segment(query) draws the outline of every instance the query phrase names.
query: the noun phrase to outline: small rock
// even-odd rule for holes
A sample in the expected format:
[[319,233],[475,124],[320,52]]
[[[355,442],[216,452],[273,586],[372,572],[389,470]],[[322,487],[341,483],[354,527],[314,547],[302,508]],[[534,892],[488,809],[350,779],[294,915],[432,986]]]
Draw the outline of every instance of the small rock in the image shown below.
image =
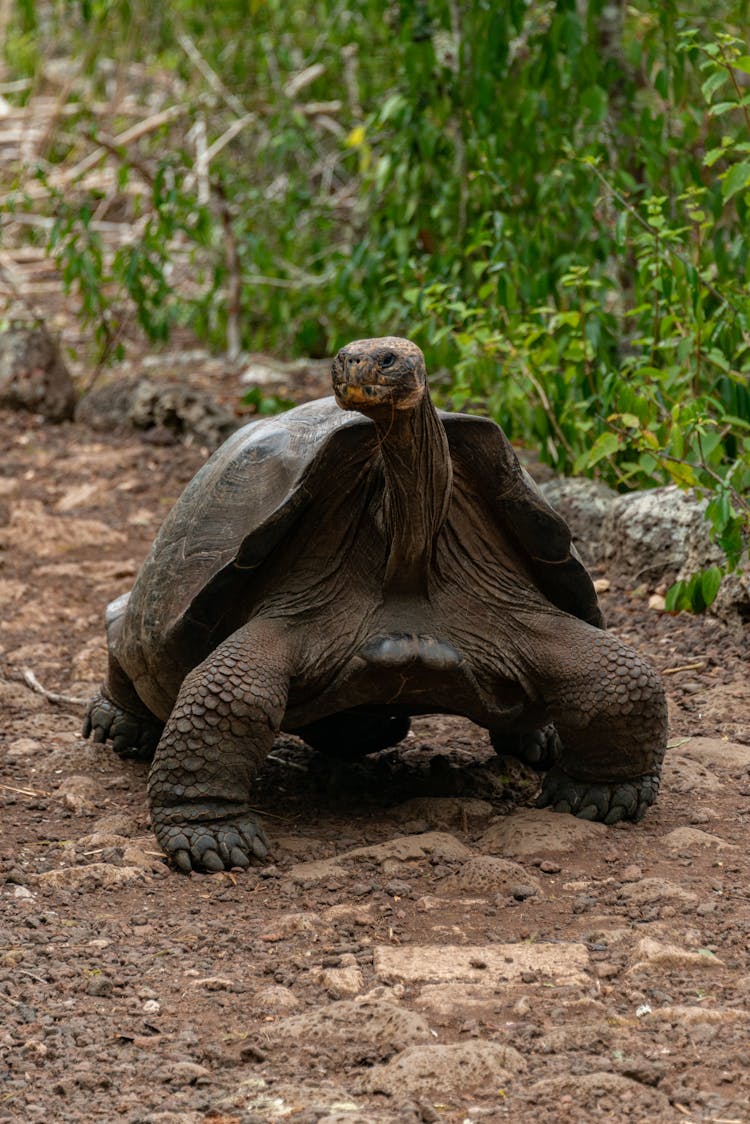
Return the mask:
[[388,894],[397,898],[408,898],[411,894],[411,887],[409,883],[395,879],[385,885],[384,889]]
[[715,847],[719,849],[737,849],[736,845],[729,843],[717,836],[692,827],[683,826],[675,829],[662,837],[662,842],[671,852],[679,852],[699,848]]
[[488,829],[481,838],[479,844],[482,850],[512,858],[526,858],[537,854],[567,852],[598,845],[606,837],[608,829],[605,825],[546,810],[523,809],[504,817]]
[[556,1111],[559,1106],[565,1104],[569,1109],[575,1104],[575,1116],[571,1115],[570,1119],[587,1119],[593,1116],[615,1120],[625,1119],[622,1113],[623,1105],[628,1104],[628,1119],[651,1120],[668,1120],[674,1116],[669,1098],[662,1092],[621,1075],[607,1072],[574,1073],[544,1078],[530,1085],[526,1093],[529,1104],[535,1106],[537,1116],[541,1105]]
[[259,990],[253,997],[253,1004],[258,1010],[270,1013],[281,1013],[295,1009],[300,1006],[300,1001],[289,988],[279,985],[271,985]]
[[98,793],[98,785],[93,778],[86,776],[70,776],[63,780],[57,789],[57,795],[61,797],[65,807],[77,814],[91,813],[95,810]]
[[153,1014],[158,1014],[161,1010],[161,1005],[159,1001],[155,999],[147,999],[143,1004],[142,1010],[146,1014],[152,1015]]
[[126,866],[116,866],[106,863],[93,863],[86,865],[62,868],[45,872],[36,876],[36,880],[40,885],[53,886],[59,888],[77,888],[87,885],[109,889],[124,885],[145,878],[143,869]]
[[641,940],[636,947],[634,956],[639,957],[628,970],[628,975],[652,971],[661,973],[670,969],[693,969],[703,971],[712,971],[724,966],[723,961],[706,950],[696,951],[687,950],[673,944],[661,943],[649,937]]
[[512,1079],[512,1075],[524,1069],[526,1064],[521,1054],[510,1046],[478,1039],[464,1043],[445,1045],[418,1045],[407,1047],[386,1064],[373,1067],[363,1080],[365,1090],[393,1095],[401,1093],[405,1090],[413,1094],[460,1096],[466,1092],[497,1088]]
[[191,980],[192,986],[202,988],[208,991],[235,991],[235,981],[226,977],[216,976],[198,978]]
[[523,901],[538,894],[539,890],[537,884],[517,884],[511,887],[511,896],[518,901]]
[[643,876],[642,870],[638,865],[630,864],[624,868],[621,875],[621,879],[623,882],[630,883],[639,881]]
[[363,926],[371,924],[375,918],[375,905],[371,902],[364,903],[342,902],[326,908],[321,915],[326,923],[335,927],[348,924]]
[[[524,867],[516,863],[491,855],[472,856],[464,862],[458,871],[448,876],[439,883],[438,888],[441,893],[477,893],[489,896],[500,893],[522,900],[526,897],[541,894],[541,885],[534,879],[530,877]],[[520,896],[516,892],[519,888],[523,891]]]
[[662,612],[665,610],[666,601],[664,596],[657,593],[650,594],[648,601],[648,608],[655,611]]
[[376,1050],[390,1054],[406,1045],[433,1040],[430,1029],[422,1016],[402,1007],[388,998],[371,998],[363,996],[357,999],[344,999],[278,1020],[267,1026],[266,1032],[275,1038],[291,1039],[339,1044],[364,1043],[368,1051]]
[[58,422],[69,419],[73,416],[76,395],[71,375],[62,357],[58,343],[43,324],[23,325],[17,324],[0,332],[0,405],[8,408],[26,410],[40,414],[49,421]]
[[20,759],[38,754],[42,749],[41,743],[31,738],[23,737],[10,742],[7,749],[7,757],[12,760]]
[[320,970],[314,978],[319,985],[325,989],[333,999],[344,999],[353,997],[361,993],[364,987],[363,973],[353,956],[351,956],[353,963],[337,968],[325,968]]

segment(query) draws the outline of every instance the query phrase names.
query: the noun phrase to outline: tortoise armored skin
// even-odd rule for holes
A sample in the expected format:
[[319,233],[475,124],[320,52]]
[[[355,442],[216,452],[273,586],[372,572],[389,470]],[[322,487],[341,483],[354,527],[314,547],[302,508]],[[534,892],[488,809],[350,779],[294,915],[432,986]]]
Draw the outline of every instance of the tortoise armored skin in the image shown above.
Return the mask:
[[537,491],[500,428],[488,419],[436,411],[429,397],[422,353],[410,340],[388,337],[352,342],[332,362],[333,396],[246,426],[231,437],[200,470],[166,519],[130,593],[108,607],[109,680],[90,705],[83,732],[125,756],[153,760],[148,785],[153,828],[166,853],[182,871],[243,866],[266,855],[267,839],[252,817],[253,778],[280,731],[296,732],[317,749],[356,755],[394,745],[406,735],[410,715],[439,712],[460,714],[489,731],[495,747],[547,768],[540,804],[608,823],[641,817],[656,797],[666,738],[666,704],[659,676],[641,657],[606,631],[591,580],[571,546],[569,529]]

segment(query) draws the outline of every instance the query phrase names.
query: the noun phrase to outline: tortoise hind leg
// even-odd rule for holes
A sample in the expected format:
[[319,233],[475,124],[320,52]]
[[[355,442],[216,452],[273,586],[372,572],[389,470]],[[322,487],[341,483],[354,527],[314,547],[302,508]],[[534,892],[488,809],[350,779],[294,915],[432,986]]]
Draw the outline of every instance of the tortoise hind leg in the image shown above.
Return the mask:
[[613,824],[621,819],[639,820],[657,797],[667,734],[667,708],[662,684],[655,670],[613,635],[572,617],[555,615],[537,623],[538,654],[533,674],[537,690],[542,695],[561,740],[559,762],[545,776],[538,805]]
[[343,760],[356,760],[364,756],[395,746],[407,736],[410,726],[409,717],[362,711],[348,711],[331,715],[292,732],[321,754]]
[[107,682],[89,704],[83,724],[82,734],[87,739],[90,735],[97,744],[111,741],[114,752],[123,758],[140,761],[151,761],[163,729],[163,723],[142,703],[131,681],[110,652],[108,677]]
[[235,632],[185,677],[156,751],[148,782],[152,825],[160,845],[180,870],[217,870],[248,866],[253,858],[264,858],[267,852],[267,838],[252,816],[252,779],[271,748],[284,715],[293,661],[287,635],[271,622],[257,620]]

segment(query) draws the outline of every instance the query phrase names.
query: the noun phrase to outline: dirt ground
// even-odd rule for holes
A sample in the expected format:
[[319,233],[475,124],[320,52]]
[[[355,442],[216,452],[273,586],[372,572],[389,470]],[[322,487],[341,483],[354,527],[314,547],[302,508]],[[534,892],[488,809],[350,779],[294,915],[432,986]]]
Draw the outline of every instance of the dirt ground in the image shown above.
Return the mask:
[[750,859],[750,698],[746,635],[716,621],[656,613],[615,574],[601,599],[612,628],[663,671],[671,709],[671,741],[660,799],[641,824],[608,828],[532,808],[538,781],[530,770],[491,755],[484,734],[462,720],[422,718],[401,746],[355,766],[333,766],[291,739],[280,741],[258,787],[258,808],[274,846],[271,863],[245,873],[181,876],[166,867],[147,824],[146,766],[126,763],[79,737],[83,706],[51,701],[23,679],[29,671],[47,690],[82,699],[92,695],[105,671],[103,606],[129,586],[166,511],[204,458],[201,449],[149,444],[135,436],[97,435],[79,425],[47,426],[25,415],[0,413],[0,973],[0,1121],[77,1121],[366,1124],[382,1121],[710,1121],[720,1124],[750,1121]]

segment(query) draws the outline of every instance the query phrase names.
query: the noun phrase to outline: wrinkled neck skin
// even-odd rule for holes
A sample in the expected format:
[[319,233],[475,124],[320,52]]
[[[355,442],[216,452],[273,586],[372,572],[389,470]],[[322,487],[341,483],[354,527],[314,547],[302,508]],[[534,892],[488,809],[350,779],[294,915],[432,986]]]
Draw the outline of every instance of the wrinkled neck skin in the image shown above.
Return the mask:
[[390,548],[384,584],[385,595],[429,595],[430,576],[435,556],[437,538],[447,515],[452,485],[452,468],[446,433],[426,393],[414,408],[384,412],[373,417],[383,460],[385,479],[383,522]]

